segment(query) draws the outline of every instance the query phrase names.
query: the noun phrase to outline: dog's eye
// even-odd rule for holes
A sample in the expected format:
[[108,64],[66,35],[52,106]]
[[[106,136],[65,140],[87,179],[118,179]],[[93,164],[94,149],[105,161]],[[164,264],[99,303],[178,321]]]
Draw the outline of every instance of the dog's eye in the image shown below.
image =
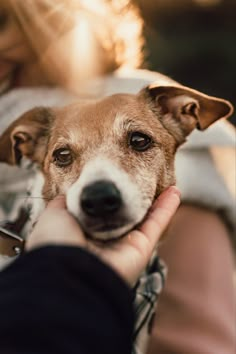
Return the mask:
[[72,154],[70,150],[65,148],[61,148],[59,149],[54,151],[53,155],[54,159],[54,162],[60,167],[62,167],[67,166],[71,164],[73,159]]
[[130,135],[129,140],[129,144],[134,150],[139,151],[143,151],[147,150],[150,146],[152,142],[152,140],[150,137],[143,133],[139,132],[132,132]]

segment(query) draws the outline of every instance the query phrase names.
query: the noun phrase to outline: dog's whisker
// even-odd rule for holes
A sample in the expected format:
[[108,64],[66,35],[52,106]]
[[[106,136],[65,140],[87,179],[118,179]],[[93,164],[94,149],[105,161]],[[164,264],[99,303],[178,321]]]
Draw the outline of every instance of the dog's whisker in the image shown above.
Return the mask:
[[33,196],[29,196],[28,195],[24,196],[16,196],[16,199],[36,199],[49,200],[47,201],[51,200],[48,198],[37,196],[39,197],[35,196],[37,197]]

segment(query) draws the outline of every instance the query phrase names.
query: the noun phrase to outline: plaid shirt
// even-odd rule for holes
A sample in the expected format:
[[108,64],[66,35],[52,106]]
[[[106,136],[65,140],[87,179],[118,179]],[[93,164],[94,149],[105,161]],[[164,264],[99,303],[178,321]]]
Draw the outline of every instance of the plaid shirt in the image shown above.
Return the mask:
[[155,254],[151,261],[135,287],[134,290],[134,304],[135,318],[134,339],[134,343],[133,347],[132,354],[142,354],[146,353],[148,342],[150,336],[155,313],[156,304],[160,294],[163,288],[167,271],[166,266],[163,261],[159,259]]

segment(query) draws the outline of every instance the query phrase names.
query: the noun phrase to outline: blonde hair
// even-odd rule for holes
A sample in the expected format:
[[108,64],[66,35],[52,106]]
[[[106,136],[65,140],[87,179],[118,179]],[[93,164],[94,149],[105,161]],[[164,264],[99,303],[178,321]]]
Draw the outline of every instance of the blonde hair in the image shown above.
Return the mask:
[[131,0],[10,0],[8,6],[13,13],[26,39],[40,61],[40,63],[53,83],[61,84],[65,86],[74,86],[79,79],[111,72],[118,68],[125,67],[137,68],[141,65],[143,58],[143,53],[142,49],[144,41],[142,35],[143,23],[138,10]]

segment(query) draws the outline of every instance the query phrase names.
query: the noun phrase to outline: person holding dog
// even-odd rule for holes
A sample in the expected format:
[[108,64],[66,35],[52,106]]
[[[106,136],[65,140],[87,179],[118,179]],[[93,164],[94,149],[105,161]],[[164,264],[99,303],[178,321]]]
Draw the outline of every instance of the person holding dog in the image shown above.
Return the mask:
[[65,200],[61,195],[49,203],[26,242],[26,253],[21,256],[12,264],[0,273],[0,311],[1,315],[0,328],[0,353],[63,353],[68,354],[77,353],[86,354],[131,353],[133,336],[134,318],[132,305],[133,295],[132,288],[147,265],[160,237],[176,210],[180,201],[178,188],[171,187],[162,193],[153,206],[149,216],[140,228],[132,231],[127,235],[111,243],[94,244],[85,237],[77,222],[67,211],[65,207]]
[[[64,104],[71,100],[71,94],[96,97],[102,88],[105,92],[118,87],[123,82],[131,90],[139,84],[144,86],[148,80],[155,80],[154,73],[130,70],[120,74],[113,75],[85,89],[85,82],[90,77],[111,73],[119,67],[132,68],[141,63],[142,21],[133,7],[127,7],[121,2],[120,9],[111,3],[99,0],[99,6],[94,8],[89,2],[67,0],[49,1],[39,0],[32,3],[31,1],[3,0],[0,6],[0,99],[1,131],[22,113],[36,105],[55,105]],[[229,237],[233,222],[232,213],[228,204],[233,192],[228,194],[224,190],[231,191],[232,182],[224,181],[221,162],[215,148],[209,157],[207,144],[198,136],[198,141],[204,161],[201,165],[193,158],[201,153],[193,145],[188,149],[180,151],[182,161],[196,161],[195,166],[201,167],[201,175],[205,174],[204,165],[210,173],[204,182],[204,186],[199,185],[198,173],[188,174],[194,166],[184,171],[187,180],[193,185],[184,190],[182,204],[172,221],[167,233],[166,241],[159,247],[159,252],[168,265],[169,273],[165,289],[160,300],[149,353],[187,352],[192,353],[233,353],[235,330],[234,314],[233,257]],[[0,213],[1,219],[10,218],[14,219],[25,195],[26,181],[32,172],[15,170],[2,165],[0,177],[1,187],[0,199],[1,207]],[[122,31],[118,24],[126,28],[127,23],[134,23],[132,31]],[[220,182],[215,189],[211,189],[213,179]],[[66,92],[53,87],[67,88]],[[231,146],[227,139],[222,144]],[[99,30],[94,37],[94,28]],[[178,179],[178,160],[177,162],[177,181]],[[228,196],[226,202],[222,195]],[[217,210],[223,210],[220,216]],[[216,144],[214,140],[208,144]]]

